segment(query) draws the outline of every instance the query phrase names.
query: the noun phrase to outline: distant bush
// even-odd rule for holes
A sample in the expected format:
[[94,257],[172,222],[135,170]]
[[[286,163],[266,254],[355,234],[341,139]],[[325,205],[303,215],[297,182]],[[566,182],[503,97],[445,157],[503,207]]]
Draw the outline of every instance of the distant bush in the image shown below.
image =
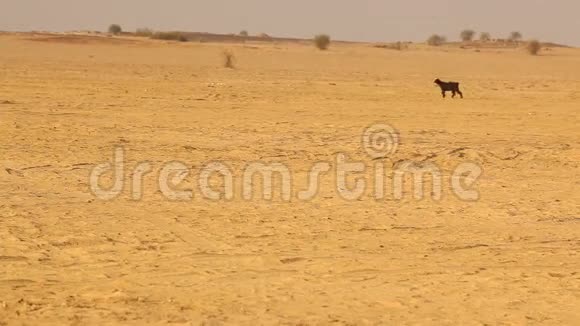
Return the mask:
[[232,51],[228,50],[224,50],[222,54],[223,55],[224,63],[224,67],[227,68],[231,69],[235,69],[235,56]]
[[463,42],[468,42],[472,41],[475,35],[475,31],[471,30],[464,30],[460,33],[460,37]]
[[187,42],[189,40],[188,39],[183,33],[179,32],[155,32],[151,37],[151,38],[159,40],[166,40],[183,42]]
[[122,29],[120,25],[116,24],[109,25],[108,32],[114,35],[118,35],[122,33]]
[[446,44],[446,39],[445,37],[440,35],[435,34],[431,36],[430,36],[427,41],[427,44],[431,46],[439,46],[444,44],[445,42]]
[[491,36],[490,33],[485,32],[481,32],[483,33],[480,33],[480,38],[479,36],[480,41],[485,42],[487,42],[491,40]]
[[534,55],[538,55],[542,48],[542,46],[540,42],[536,40],[532,40],[529,42],[528,43],[526,48],[529,54]]
[[517,32],[514,32],[510,33],[508,40],[512,42],[519,42],[523,37],[523,35],[519,32],[515,31]]
[[395,42],[397,43],[385,44],[380,44],[374,45],[374,47],[379,48],[385,49],[396,50],[400,51],[406,49],[407,47],[407,45],[402,42]]
[[243,37],[248,37],[249,35],[248,31],[244,30],[243,30],[238,34]]
[[143,37],[150,37],[154,34],[153,30],[152,30],[148,28],[138,28],[135,33],[136,36]]
[[329,35],[323,34],[319,34],[314,37],[314,43],[317,48],[321,50],[327,50],[330,45],[331,41],[331,39]]

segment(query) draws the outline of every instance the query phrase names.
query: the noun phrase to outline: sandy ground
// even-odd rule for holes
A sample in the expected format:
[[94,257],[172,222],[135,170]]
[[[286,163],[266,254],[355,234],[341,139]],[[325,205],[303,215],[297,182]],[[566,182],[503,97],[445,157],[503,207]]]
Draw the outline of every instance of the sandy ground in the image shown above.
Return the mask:
[[[308,46],[287,44],[245,45],[180,44],[144,41],[119,42],[31,41],[22,36],[0,36],[0,324],[7,324],[204,324],[371,325],[386,324],[499,325],[572,325],[580,321],[580,127],[580,50],[556,49],[536,58],[518,50],[427,49],[418,45],[406,51],[378,49],[365,45],[339,45],[324,53]],[[455,197],[446,181],[442,201],[413,199],[409,188],[405,199],[396,201],[388,188],[385,199],[376,201],[370,191],[354,202],[342,199],[332,187],[332,171],[324,180],[319,194],[313,201],[244,199],[238,190],[231,201],[204,200],[193,178],[207,162],[222,161],[239,176],[247,162],[281,162],[291,167],[297,190],[307,186],[306,172],[314,162],[335,161],[336,153],[348,153],[350,159],[366,162],[368,182],[372,182],[372,165],[409,160],[438,164],[447,178],[454,167],[465,161],[477,163],[485,170],[476,185],[481,197],[477,202],[464,202]],[[143,200],[131,200],[129,180],[121,197],[108,202],[94,198],[89,189],[89,173],[94,166],[111,161],[115,146],[125,147],[127,169],[149,160],[156,172],[146,176]],[[399,151],[387,158],[373,161],[361,147],[360,136],[365,127],[377,122],[389,123],[401,132]],[[193,171],[180,189],[192,189],[196,196],[190,201],[170,201],[161,195],[155,177],[164,162],[184,161]],[[442,99],[432,82],[436,77],[461,81],[466,99]],[[236,70],[222,68],[221,54],[228,47],[236,55]]]

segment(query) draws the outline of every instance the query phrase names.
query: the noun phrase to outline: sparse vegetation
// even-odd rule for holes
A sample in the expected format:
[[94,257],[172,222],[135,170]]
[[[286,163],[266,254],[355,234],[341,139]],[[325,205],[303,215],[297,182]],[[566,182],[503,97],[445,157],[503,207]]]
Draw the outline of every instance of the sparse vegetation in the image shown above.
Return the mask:
[[463,42],[471,42],[473,39],[475,35],[475,31],[471,30],[467,29],[469,30],[464,30],[460,33],[460,37]]
[[395,42],[397,43],[385,44],[378,44],[374,45],[374,47],[384,49],[396,50],[400,51],[407,48],[407,45],[402,42]]
[[537,40],[530,40],[532,41],[528,42],[527,47],[526,47],[529,54],[534,55],[538,55],[542,48],[542,47],[541,43]]
[[135,33],[136,36],[143,37],[150,37],[154,34],[153,30],[152,30],[148,28],[138,28]]
[[485,32],[481,32],[483,33],[480,33],[480,38],[479,36],[480,41],[485,42],[489,42],[491,40],[491,36],[490,33]]
[[235,56],[233,52],[229,50],[224,50],[222,54],[223,55],[224,63],[224,67],[227,68],[231,69],[235,69]]
[[244,30],[243,30],[238,34],[243,37],[248,37],[249,35],[248,31]]
[[435,34],[431,36],[430,36],[427,41],[427,44],[431,46],[439,46],[444,44],[445,42],[446,44],[446,37],[439,35]]
[[151,38],[161,40],[166,40],[183,42],[187,42],[189,40],[188,39],[183,33],[179,32],[155,32],[151,37]]
[[510,33],[508,40],[512,42],[519,42],[523,37],[523,35],[519,32],[515,31],[515,32]]
[[109,26],[108,31],[109,33],[114,35],[118,35],[122,33],[122,27],[119,25],[117,24],[113,24]]
[[323,34],[319,34],[314,37],[314,43],[317,48],[321,50],[326,50],[329,48],[331,41],[331,39],[329,35]]

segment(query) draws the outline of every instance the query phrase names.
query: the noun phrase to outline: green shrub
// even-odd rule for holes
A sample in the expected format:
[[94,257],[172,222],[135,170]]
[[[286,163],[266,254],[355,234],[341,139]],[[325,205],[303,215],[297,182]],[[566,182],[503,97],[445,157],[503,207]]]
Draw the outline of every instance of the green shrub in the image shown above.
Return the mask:
[[109,26],[108,31],[109,33],[114,35],[118,35],[122,33],[122,29],[120,25],[116,24],[113,24]]
[[523,37],[521,33],[516,31],[517,32],[512,32],[509,37],[508,40],[512,42],[519,42]]
[[319,34],[314,37],[314,43],[317,48],[321,50],[326,50],[329,48],[331,41],[331,39],[329,35],[323,34]]
[[460,37],[463,42],[468,42],[472,41],[475,35],[475,31],[471,30],[464,30],[460,33]]
[[445,37],[440,35],[435,34],[431,36],[430,36],[427,41],[427,44],[431,46],[439,46],[444,44],[445,42],[446,44],[446,39]]

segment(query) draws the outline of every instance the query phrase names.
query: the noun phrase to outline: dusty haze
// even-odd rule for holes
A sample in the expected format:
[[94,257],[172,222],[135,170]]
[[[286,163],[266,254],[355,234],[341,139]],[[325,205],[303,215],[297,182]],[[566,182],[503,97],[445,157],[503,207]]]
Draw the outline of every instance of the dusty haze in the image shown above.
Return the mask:
[[510,0],[467,1],[457,0],[421,1],[415,0],[404,1],[384,0],[342,1],[319,0],[315,2],[303,0],[287,1],[258,0],[236,1],[215,0],[209,1],[195,1],[177,0],[164,2],[128,0],[124,1],[101,0],[92,2],[56,0],[48,2],[28,0],[1,0],[3,9],[0,13],[0,30],[41,30],[60,31],[84,29],[103,30],[111,23],[119,23],[127,30],[133,30],[138,27],[147,27],[163,30],[181,30],[226,33],[235,33],[245,29],[253,33],[263,32],[279,36],[311,37],[314,33],[325,32],[339,39],[370,41],[394,41],[399,40],[422,41],[431,33],[443,33],[451,39],[457,38],[460,30],[466,28],[490,32],[496,37],[505,37],[510,31],[517,30],[522,32],[526,38],[534,38],[573,45],[580,45],[580,21],[575,16],[580,10],[580,3],[575,0]]

